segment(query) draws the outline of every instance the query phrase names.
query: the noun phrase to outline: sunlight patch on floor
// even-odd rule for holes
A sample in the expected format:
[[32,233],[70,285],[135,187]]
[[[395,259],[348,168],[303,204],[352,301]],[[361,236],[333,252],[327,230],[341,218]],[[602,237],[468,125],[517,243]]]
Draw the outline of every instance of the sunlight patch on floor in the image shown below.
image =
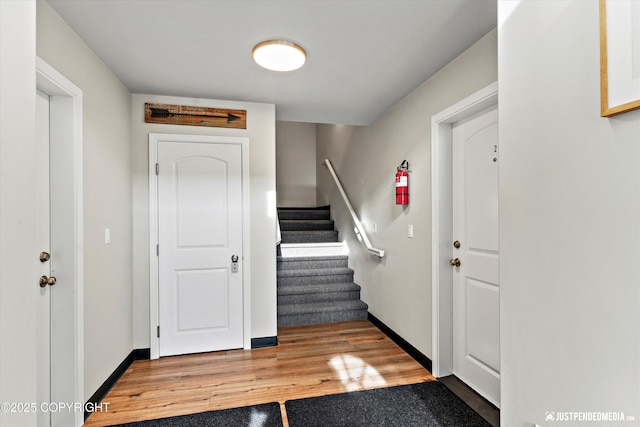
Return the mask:
[[360,358],[350,355],[339,355],[332,358],[328,363],[338,376],[347,392],[384,386],[387,383],[374,367],[365,362]]
[[266,423],[268,416],[266,413],[258,411],[253,408],[252,407],[250,420],[249,425],[249,427],[263,427]]

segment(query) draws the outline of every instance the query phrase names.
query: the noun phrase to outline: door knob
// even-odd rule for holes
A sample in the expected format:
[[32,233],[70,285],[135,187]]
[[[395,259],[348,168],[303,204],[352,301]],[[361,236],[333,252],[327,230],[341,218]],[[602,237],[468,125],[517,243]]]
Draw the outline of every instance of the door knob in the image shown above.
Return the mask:
[[450,265],[454,267],[460,267],[461,263],[460,259],[459,258],[455,258],[450,260]]
[[459,240],[455,240],[453,244],[454,248],[459,249],[461,245],[460,241]]
[[49,261],[50,257],[50,255],[48,252],[42,251],[39,256],[39,260],[43,263]]
[[43,288],[47,286],[47,285],[52,286],[56,284],[57,280],[54,276],[48,277],[44,275],[43,275],[39,280],[39,284],[41,288]]

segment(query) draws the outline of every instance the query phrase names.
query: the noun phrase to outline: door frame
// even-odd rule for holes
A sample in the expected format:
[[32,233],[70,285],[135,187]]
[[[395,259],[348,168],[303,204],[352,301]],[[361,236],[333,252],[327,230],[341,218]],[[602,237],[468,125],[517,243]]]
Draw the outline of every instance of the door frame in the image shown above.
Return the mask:
[[443,377],[452,374],[453,368],[453,273],[449,263],[453,239],[452,172],[452,125],[498,103],[498,83],[494,82],[435,115],[431,118],[431,142],[432,238],[432,372],[435,377]]
[[[83,97],[82,90],[43,60],[36,56],[36,88],[50,96],[50,162],[56,166],[55,179],[51,180],[51,236],[55,246],[51,248],[56,260],[56,270],[52,272],[59,280],[71,285],[54,289],[56,295],[52,297],[51,314],[52,323],[51,332],[51,402],[84,402],[84,328],[83,303],[84,293],[83,236],[83,198],[82,113]],[[84,411],[69,412],[67,416],[61,411],[64,420],[59,420],[62,424],[80,426],[84,423]]]
[[242,156],[241,160],[242,168],[242,195],[243,211],[242,216],[243,238],[243,281],[242,285],[243,293],[243,349],[251,349],[251,321],[250,274],[251,269],[250,248],[250,225],[249,172],[249,137],[241,137],[154,133],[149,133],[149,231],[150,303],[150,359],[159,359],[159,339],[157,335],[157,328],[159,324],[159,260],[156,247],[159,239],[158,220],[158,177],[155,172],[159,142],[186,142],[221,144],[236,144],[241,146]]

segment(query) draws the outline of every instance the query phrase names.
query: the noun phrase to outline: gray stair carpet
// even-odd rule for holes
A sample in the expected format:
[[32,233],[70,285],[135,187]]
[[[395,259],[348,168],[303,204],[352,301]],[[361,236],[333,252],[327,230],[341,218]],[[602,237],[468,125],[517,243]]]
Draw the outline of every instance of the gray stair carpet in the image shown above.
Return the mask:
[[284,220],[330,220],[330,209],[327,205],[326,207],[316,208],[278,208],[278,216],[281,221]]
[[[335,256],[277,257],[278,326],[287,326],[361,320],[367,319],[368,305],[360,300],[361,287],[353,282],[354,271],[348,267],[348,256],[344,255]],[[283,243],[321,243],[338,241],[338,234],[330,217],[330,207],[317,208],[279,208],[278,212]]]
[[323,230],[334,230],[334,222],[330,220],[280,220],[280,226],[282,231],[300,231]]
[[288,230],[286,231],[281,229],[281,233],[282,243],[319,243],[338,242],[338,232],[335,230]]

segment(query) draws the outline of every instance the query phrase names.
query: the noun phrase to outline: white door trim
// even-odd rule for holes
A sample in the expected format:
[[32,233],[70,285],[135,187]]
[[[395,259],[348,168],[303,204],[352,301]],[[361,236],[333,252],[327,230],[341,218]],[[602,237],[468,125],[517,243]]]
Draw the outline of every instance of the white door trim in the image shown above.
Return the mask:
[[453,291],[452,293],[453,281],[452,269],[449,263],[453,240],[452,176],[452,147],[451,129],[453,124],[498,103],[498,84],[495,82],[471,95],[432,117],[431,122],[431,164],[432,196],[432,362],[432,372],[435,377],[442,377],[452,374],[453,360]]
[[158,308],[159,298],[158,286],[159,282],[158,274],[159,264],[156,249],[158,242],[158,178],[155,172],[155,165],[157,161],[158,143],[163,141],[174,142],[218,143],[239,144],[242,148],[242,165],[243,219],[243,280],[243,341],[244,349],[251,349],[251,322],[250,277],[251,266],[250,249],[250,215],[249,192],[249,137],[233,137],[201,135],[149,133],[149,228],[150,300],[150,359],[159,359],[159,339],[157,335],[157,327],[159,323],[159,312]]
[[[51,183],[53,196],[51,201],[52,241],[55,245],[52,249],[52,255],[56,260],[57,271],[51,273],[57,276],[59,282],[71,283],[71,285],[55,289],[55,296],[52,300],[52,346],[51,350],[52,366],[52,402],[84,402],[84,334],[83,311],[83,177],[82,154],[82,90],[37,56],[36,61],[36,88],[51,96],[51,132],[50,137],[51,163],[55,165],[54,178]],[[78,427],[84,423],[84,411],[69,412],[70,419],[60,420],[61,425],[74,425]]]

